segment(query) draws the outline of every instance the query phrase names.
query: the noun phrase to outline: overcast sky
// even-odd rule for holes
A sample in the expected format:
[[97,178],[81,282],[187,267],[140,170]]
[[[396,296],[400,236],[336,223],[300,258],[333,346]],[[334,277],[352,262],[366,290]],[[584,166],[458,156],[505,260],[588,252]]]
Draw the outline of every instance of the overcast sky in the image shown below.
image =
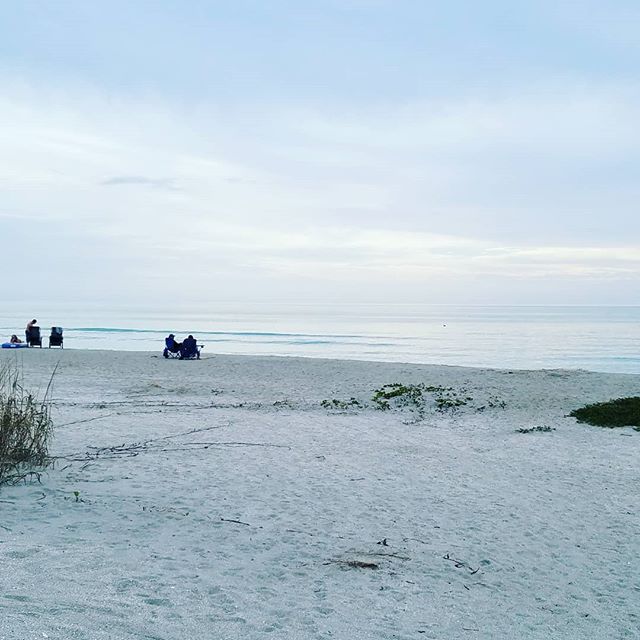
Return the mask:
[[636,1],[398,0],[23,1],[4,4],[0,21],[0,200],[1,262],[6,284],[21,283],[10,298],[163,306],[166,301],[212,305],[217,301],[341,301],[521,304],[640,304],[640,175],[640,6]]

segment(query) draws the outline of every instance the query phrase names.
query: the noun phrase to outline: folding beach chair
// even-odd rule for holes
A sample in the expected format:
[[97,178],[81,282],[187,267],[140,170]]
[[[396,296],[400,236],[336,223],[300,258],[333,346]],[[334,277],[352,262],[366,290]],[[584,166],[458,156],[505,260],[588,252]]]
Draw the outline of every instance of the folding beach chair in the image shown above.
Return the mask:
[[203,345],[198,345],[196,340],[191,336],[183,341],[181,350],[180,351],[180,359],[185,360],[200,359],[200,351]]
[[181,346],[176,342],[174,334],[170,334],[165,340],[165,347],[163,351],[163,357],[167,359],[172,358],[176,358],[176,359],[180,357],[180,350]]
[[49,348],[58,346],[64,349],[63,342],[63,327],[51,327],[51,333],[49,337]]
[[41,348],[42,346],[42,341],[40,333],[40,327],[34,325],[29,331],[25,333],[27,345],[30,347],[37,346]]

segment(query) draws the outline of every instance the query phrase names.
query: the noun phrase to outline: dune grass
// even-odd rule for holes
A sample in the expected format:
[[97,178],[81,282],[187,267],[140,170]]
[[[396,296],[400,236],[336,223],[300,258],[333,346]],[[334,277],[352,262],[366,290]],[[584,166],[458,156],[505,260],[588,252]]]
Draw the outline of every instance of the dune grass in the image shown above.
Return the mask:
[[607,428],[623,427],[628,426],[640,427],[640,397],[625,397],[603,402],[590,404],[578,409],[572,411],[569,415],[576,418],[579,422]]
[[24,388],[21,371],[14,365],[5,365],[0,368],[0,484],[14,483],[24,479],[33,474],[35,469],[44,465],[47,460],[48,447],[52,432],[52,421],[50,415],[49,395],[53,379],[53,374],[42,400]]

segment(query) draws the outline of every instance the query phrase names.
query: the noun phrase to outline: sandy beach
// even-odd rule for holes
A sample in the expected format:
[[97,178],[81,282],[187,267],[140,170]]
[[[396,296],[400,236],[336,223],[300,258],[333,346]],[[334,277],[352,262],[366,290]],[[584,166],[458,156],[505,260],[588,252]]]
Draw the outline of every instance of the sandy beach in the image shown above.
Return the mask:
[[[640,518],[638,512],[640,433],[628,428],[610,430],[577,424],[568,412],[589,402],[640,394],[640,376],[557,370],[524,371],[294,358],[204,355],[202,361],[169,361],[148,352],[34,350],[0,354],[1,361],[15,359],[23,368],[26,387],[43,389],[57,362],[52,408],[56,430],[51,452],[59,460],[35,483],[0,489],[1,640],[208,639],[469,639],[636,638],[640,635]],[[393,383],[421,388],[420,401],[403,406],[393,398],[383,411],[375,392]]]

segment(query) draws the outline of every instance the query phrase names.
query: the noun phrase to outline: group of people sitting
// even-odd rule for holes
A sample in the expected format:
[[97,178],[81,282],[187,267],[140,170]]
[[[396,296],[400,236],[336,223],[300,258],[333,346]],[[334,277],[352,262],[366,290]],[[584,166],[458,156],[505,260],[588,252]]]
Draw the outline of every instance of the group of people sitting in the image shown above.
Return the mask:
[[169,358],[172,354],[180,359],[200,359],[200,352],[195,338],[191,334],[181,342],[177,342],[174,334],[170,334],[165,340],[165,347],[163,353],[164,358]]

